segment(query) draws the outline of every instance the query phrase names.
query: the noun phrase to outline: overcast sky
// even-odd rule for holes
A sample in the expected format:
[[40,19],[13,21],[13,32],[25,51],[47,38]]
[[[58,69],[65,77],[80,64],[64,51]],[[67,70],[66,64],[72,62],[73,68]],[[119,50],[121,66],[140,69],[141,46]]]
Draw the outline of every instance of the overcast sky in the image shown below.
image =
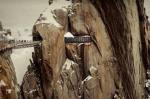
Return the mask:
[[0,19],[4,25],[5,27],[16,28],[23,27],[27,27],[27,28],[31,27],[39,16],[39,15],[42,11],[43,10],[48,6],[48,0],[0,0]]
[[[3,23],[5,27],[15,28],[24,27],[31,28],[35,21],[39,15],[39,13],[41,13],[44,9],[45,8],[48,6],[48,0],[0,0],[0,19]],[[146,8],[150,7],[150,0],[145,0],[146,3],[145,4]],[[146,13],[150,15],[150,8],[145,10],[148,12]]]

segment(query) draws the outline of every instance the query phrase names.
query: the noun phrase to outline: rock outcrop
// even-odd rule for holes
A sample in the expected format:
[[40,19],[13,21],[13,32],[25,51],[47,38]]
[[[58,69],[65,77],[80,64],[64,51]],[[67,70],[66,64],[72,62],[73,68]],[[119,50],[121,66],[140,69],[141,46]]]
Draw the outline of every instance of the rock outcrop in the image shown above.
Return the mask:
[[[108,99],[143,99],[145,96],[144,92],[145,92],[144,88],[146,75],[145,71],[149,69],[149,30],[146,23],[148,23],[144,9],[143,0],[75,0],[58,0],[54,1],[50,0],[50,5],[41,15],[34,26],[33,31],[33,40],[42,40],[42,44],[40,48],[35,46],[35,52],[33,60],[34,60],[34,64],[38,72],[29,71],[33,75],[29,75],[26,74],[24,78],[24,82],[22,85],[22,92],[28,91],[32,88],[36,88],[36,86],[40,85],[40,89],[37,93],[41,92],[39,96],[40,99]],[[84,36],[88,35],[92,38],[92,42],[89,44],[79,44],[75,43],[71,44],[64,44],[64,35],[68,32],[75,36]],[[30,96],[24,94],[24,99],[34,99],[35,94],[30,93]],[[38,73],[40,76],[33,76]],[[36,81],[38,77],[39,82]]]
[[30,66],[29,64],[28,69],[28,70],[24,76],[21,87],[20,86],[21,91],[20,94],[21,92],[21,97],[24,99],[44,99],[41,88],[39,76],[37,73],[38,72],[36,68],[34,68],[36,67],[32,65]]
[[[18,86],[17,83],[15,70],[11,59],[10,57],[11,51],[7,51],[5,52],[0,52],[0,99],[17,99],[17,95],[18,97],[17,92],[18,92],[17,87]],[[0,41],[0,47],[5,46],[7,45],[1,42],[3,41]],[[1,23],[0,24],[0,32],[4,30],[3,29]],[[0,37],[0,40],[2,40],[2,36],[1,38],[2,34]]]

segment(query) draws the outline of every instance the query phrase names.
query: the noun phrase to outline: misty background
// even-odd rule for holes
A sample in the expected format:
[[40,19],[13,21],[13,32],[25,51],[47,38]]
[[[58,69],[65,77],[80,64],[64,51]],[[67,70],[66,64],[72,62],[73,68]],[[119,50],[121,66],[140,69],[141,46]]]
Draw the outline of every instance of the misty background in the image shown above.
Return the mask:
[[[7,29],[11,29],[12,33],[12,34],[16,39],[20,39],[31,40],[32,38],[32,28],[35,22],[39,16],[42,11],[48,6],[48,0],[0,0],[0,21],[2,21],[3,27]],[[27,69],[27,66],[30,64],[29,59],[30,59],[32,54],[31,53],[33,52],[33,48],[27,48],[23,49],[13,50],[13,52],[11,56],[14,64],[17,77],[18,83],[21,84],[23,77]],[[146,13],[147,13],[150,18],[150,0],[145,0]]]

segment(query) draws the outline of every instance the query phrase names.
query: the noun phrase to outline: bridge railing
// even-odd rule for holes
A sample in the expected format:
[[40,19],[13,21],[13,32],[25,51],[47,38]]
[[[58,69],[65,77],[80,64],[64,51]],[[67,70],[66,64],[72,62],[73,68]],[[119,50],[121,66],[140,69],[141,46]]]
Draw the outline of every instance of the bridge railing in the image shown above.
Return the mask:
[[[41,46],[41,41],[37,41],[25,40],[6,40],[8,41],[3,41],[1,42],[0,40],[0,43],[4,43],[4,45],[7,45],[2,47],[0,45],[0,51],[4,51],[10,49],[14,49],[25,48],[30,47]],[[90,36],[77,36],[73,37],[65,37],[64,39],[65,43],[88,43],[92,42],[92,40]]]
[[[41,41],[35,41],[23,40],[19,40],[17,41],[12,41],[6,42],[4,45],[6,46],[0,46],[0,51],[4,51],[10,49],[14,49],[25,48],[29,47],[40,46],[41,45]],[[3,43],[5,42],[0,42]]]
[[90,36],[76,36],[74,37],[65,37],[64,39],[66,44],[67,43],[87,43],[92,42],[92,40]]

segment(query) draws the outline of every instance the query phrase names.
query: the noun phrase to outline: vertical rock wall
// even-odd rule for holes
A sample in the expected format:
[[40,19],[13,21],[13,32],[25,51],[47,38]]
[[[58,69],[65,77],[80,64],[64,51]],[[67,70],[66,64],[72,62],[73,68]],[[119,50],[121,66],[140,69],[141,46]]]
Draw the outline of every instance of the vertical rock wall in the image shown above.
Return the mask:
[[16,77],[13,65],[9,55],[7,54],[9,53],[3,53],[5,54],[1,54],[0,57],[0,99],[17,99],[17,92],[16,87],[17,89],[17,84]]
[[[10,57],[11,51],[7,51],[5,52],[0,52],[0,99],[15,99],[19,98],[16,96],[18,96],[17,93],[19,90],[17,90],[18,85],[17,83],[15,69],[13,65],[12,61]],[[4,47],[8,45],[4,44],[1,40],[0,45],[0,47]],[[0,32],[4,30],[3,29],[1,22],[0,23]],[[2,34],[0,38],[2,41]]]
[[[46,99],[142,99],[144,96],[144,87],[145,71],[149,66],[149,47],[148,38],[149,40],[147,29],[145,29],[146,25],[146,19],[144,11],[143,0],[76,0],[70,1],[62,0],[57,0],[50,3],[50,7],[43,12],[40,17],[37,21],[34,27],[33,32],[34,40],[39,40],[37,39],[42,38],[42,48],[35,48],[35,52],[34,63],[37,69],[39,74],[40,84],[43,96]],[[92,40],[91,44],[64,44],[64,34],[67,32],[71,32],[75,36],[84,36],[86,35],[91,36]],[[22,88],[27,88],[25,83]],[[25,79],[24,82],[29,81],[29,79]],[[32,97],[24,99],[33,99]]]

